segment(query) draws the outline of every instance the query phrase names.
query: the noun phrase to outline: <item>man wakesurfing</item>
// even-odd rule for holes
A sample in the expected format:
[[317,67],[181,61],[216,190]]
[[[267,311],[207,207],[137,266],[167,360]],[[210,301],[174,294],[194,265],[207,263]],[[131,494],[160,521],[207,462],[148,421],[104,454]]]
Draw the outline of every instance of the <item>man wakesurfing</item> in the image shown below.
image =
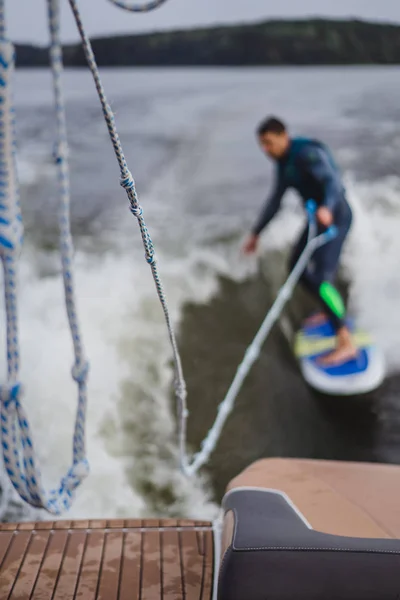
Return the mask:
[[[344,302],[340,294],[333,284],[337,271],[342,247],[352,224],[352,211],[347,201],[345,191],[339,171],[328,148],[319,141],[297,137],[291,138],[284,124],[279,119],[272,117],[261,123],[257,130],[258,140],[263,151],[276,162],[277,168],[275,186],[244,246],[245,253],[250,254],[256,252],[261,232],[277,213],[284,193],[289,187],[297,190],[304,203],[311,199],[318,205],[316,214],[319,233],[334,224],[337,229],[337,235],[327,243],[316,250],[312,259],[312,265],[308,265],[301,277],[300,281],[322,307],[322,312],[308,320],[308,324],[318,324],[328,318],[333,325],[336,335],[336,349],[319,360],[323,365],[337,365],[348,361],[356,357],[357,351],[346,323],[346,311]],[[307,243],[309,225],[307,224],[291,254],[289,265],[290,271],[294,267]]]

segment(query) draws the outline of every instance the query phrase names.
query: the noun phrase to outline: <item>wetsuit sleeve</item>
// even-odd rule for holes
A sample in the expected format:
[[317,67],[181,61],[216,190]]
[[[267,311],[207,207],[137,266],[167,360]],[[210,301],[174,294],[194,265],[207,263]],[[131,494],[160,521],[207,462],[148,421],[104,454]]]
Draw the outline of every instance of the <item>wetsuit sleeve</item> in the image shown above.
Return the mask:
[[338,201],[342,198],[343,192],[343,185],[339,173],[332,163],[328,154],[323,148],[317,148],[313,147],[304,149],[301,153],[300,157],[300,166],[313,176],[323,187],[324,191],[324,197],[321,204],[332,211],[335,207]]
[[252,231],[252,234],[259,235],[279,210],[282,198],[287,188],[287,184],[277,170],[274,189],[266,202]]

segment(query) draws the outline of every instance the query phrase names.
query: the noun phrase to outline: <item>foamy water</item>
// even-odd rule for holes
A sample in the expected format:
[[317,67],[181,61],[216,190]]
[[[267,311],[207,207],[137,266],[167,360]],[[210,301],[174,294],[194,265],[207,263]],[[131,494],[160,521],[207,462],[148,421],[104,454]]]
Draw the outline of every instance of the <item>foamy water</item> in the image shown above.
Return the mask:
[[[399,182],[395,174],[369,182],[356,166],[362,162],[363,147],[348,134],[359,131],[371,77],[376,76],[381,87],[392,85],[391,70],[354,71],[346,92],[341,94],[337,84],[349,71],[328,71],[177,71],[172,74],[141,71],[134,87],[126,73],[106,72],[105,76],[116,111],[121,132],[159,259],[159,264],[175,326],[179,328],[184,304],[189,301],[206,302],[217,292],[219,274],[239,281],[257,271],[257,261],[241,258],[239,249],[244,233],[254,219],[269,185],[270,169],[254,143],[253,127],[266,112],[281,111],[298,131],[322,136],[339,151],[356,220],[344,255],[343,266],[351,282],[350,306],[362,325],[372,331],[385,352],[392,371],[400,369],[400,319],[397,309],[400,286],[397,270],[400,219]],[[72,155],[73,223],[77,245],[75,266],[78,307],[84,342],[91,365],[87,427],[87,449],[92,473],[79,492],[70,514],[71,518],[147,516],[165,514],[207,518],[217,514],[209,483],[204,473],[189,482],[179,473],[175,429],[175,410],[170,393],[172,377],[168,339],[150,271],[144,259],[137,224],[127,209],[127,200],[118,185],[118,173],[87,74],[71,72],[67,76]],[[21,113],[19,172],[23,190],[23,206],[29,227],[20,267],[20,336],[25,402],[46,485],[54,486],[70,464],[72,432],[77,393],[70,377],[73,355],[64,307],[58,255],[55,245],[54,172],[51,162],[51,133],[38,134],[46,125],[50,100],[43,73],[19,73],[16,100]],[[267,261],[269,250],[287,250],[303,219],[292,195],[262,241]],[[34,88],[31,104],[21,92],[26,84]],[[350,116],[358,102],[361,106],[359,117]],[[0,362],[5,364],[4,343],[0,344]],[[318,110],[310,110],[311,95],[317,102]],[[335,117],[339,127],[331,127]]]

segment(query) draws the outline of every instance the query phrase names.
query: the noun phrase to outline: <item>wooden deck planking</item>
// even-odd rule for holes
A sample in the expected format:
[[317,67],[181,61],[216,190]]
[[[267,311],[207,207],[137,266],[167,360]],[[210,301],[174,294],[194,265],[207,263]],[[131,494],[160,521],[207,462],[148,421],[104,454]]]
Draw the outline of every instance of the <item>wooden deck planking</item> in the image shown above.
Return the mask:
[[161,521],[153,520],[122,520],[62,521],[13,524],[0,524],[0,600],[211,600],[214,561],[213,554],[213,536],[211,524],[203,521],[187,521],[170,519]]

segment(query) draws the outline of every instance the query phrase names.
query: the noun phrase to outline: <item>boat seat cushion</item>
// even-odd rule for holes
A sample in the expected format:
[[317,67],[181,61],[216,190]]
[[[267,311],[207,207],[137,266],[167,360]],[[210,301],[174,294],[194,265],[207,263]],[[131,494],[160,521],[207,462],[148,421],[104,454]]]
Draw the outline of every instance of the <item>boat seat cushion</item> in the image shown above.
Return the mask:
[[343,537],[319,532],[313,529],[287,496],[281,492],[262,488],[235,488],[227,493],[223,501],[224,520],[223,543],[223,554],[219,571],[218,600],[400,600],[400,539],[374,539]]

